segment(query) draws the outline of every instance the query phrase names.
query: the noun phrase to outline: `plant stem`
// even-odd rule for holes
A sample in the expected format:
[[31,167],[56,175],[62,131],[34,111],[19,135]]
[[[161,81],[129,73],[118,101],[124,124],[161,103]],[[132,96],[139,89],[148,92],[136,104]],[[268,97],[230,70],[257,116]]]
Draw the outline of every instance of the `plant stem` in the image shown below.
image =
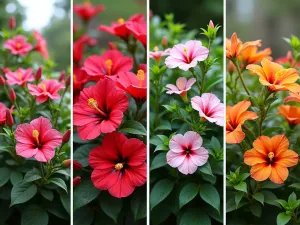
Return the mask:
[[237,70],[238,75],[245,90],[251,101],[252,102],[249,90],[248,89],[246,86],[244,81],[242,75],[241,71],[236,61],[235,60],[231,60],[236,68]]
[[193,76],[196,80],[196,84],[199,90],[200,96],[201,94],[201,90],[202,88],[199,82],[199,80],[198,80],[193,68],[190,69],[190,70]]

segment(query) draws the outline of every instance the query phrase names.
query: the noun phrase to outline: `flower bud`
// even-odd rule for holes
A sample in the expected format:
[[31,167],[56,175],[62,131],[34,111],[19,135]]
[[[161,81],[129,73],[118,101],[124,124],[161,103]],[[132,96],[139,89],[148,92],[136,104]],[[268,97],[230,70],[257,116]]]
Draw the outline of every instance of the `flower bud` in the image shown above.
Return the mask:
[[78,176],[74,178],[73,181],[73,187],[76,187],[80,185],[81,183],[81,178],[82,177]]
[[66,74],[65,71],[61,71],[59,78],[60,83],[61,82],[64,81],[65,75]]
[[215,28],[214,23],[213,24],[212,20],[209,21],[209,25],[211,28]]
[[16,95],[14,89],[11,88],[9,94],[10,100],[13,102],[17,101],[16,100]]
[[75,160],[73,160],[73,170],[80,170],[82,168],[82,164],[79,162]]
[[6,82],[5,81],[4,77],[0,75],[0,85],[5,85]]
[[61,165],[63,168],[70,168],[71,163],[71,159],[67,159],[63,161]]
[[287,54],[286,59],[287,57],[288,62],[292,65],[294,60],[293,57],[293,55],[291,51],[288,51]]
[[6,109],[6,125],[10,127],[12,127],[14,125],[14,121],[11,111],[8,109]]
[[14,16],[11,16],[9,20],[9,27],[10,29],[14,29],[16,26],[16,21]]
[[112,50],[117,50],[117,45],[113,42],[109,42],[108,45],[109,45],[109,49]]
[[230,60],[227,67],[228,72],[231,74],[234,72],[235,72],[235,66],[234,65]]
[[66,85],[70,85],[71,79],[70,75],[68,75],[65,81]]
[[69,130],[71,129],[68,129],[63,136],[62,141],[64,143],[65,143],[69,142],[70,138],[71,131]]
[[166,49],[168,45],[168,40],[166,36],[163,36],[161,43],[164,49]]
[[39,67],[35,75],[35,80],[37,81],[41,79],[42,75],[42,67]]

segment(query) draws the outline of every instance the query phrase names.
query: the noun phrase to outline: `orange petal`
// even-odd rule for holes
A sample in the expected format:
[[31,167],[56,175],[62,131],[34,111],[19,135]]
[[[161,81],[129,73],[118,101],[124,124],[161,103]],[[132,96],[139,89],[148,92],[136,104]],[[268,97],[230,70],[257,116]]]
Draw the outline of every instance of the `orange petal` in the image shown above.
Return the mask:
[[242,124],[247,120],[253,120],[258,118],[258,116],[255,112],[247,111],[242,113],[241,113],[238,119],[238,123],[241,124]]
[[286,151],[282,151],[279,155],[276,156],[276,164],[283,167],[290,167],[294,166],[298,164],[299,158],[298,154],[292,150],[284,150]]
[[257,181],[262,181],[266,180],[270,176],[272,169],[271,165],[269,165],[265,163],[261,163],[253,166],[250,171],[251,177]]
[[254,166],[255,164],[266,163],[266,158],[265,156],[254,149],[253,149],[246,151],[244,154],[244,160],[245,164],[249,165],[250,166]]
[[266,155],[270,152],[272,151],[272,145],[271,138],[270,138],[266,136],[261,136],[257,138],[253,143],[254,148],[259,152],[264,155]]
[[261,61],[261,64],[265,73],[265,74],[268,81],[271,77],[275,77],[276,73],[278,70],[282,70],[284,68],[279,64],[275,63],[270,60],[266,58]]
[[271,138],[272,146],[272,150],[274,153],[276,158],[279,153],[280,155],[280,152],[287,150],[289,146],[289,141],[286,137],[285,135],[276,135]]
[[283,85],[287,88],[286,89],[292,92],[296,92],[294,93],[300,92],[300,85],[296,83],[291,83],[293,84],[287,84]]
[[244,140],[245,136],[245,134],[242,130],[242,129],[240,124],[235,130],[231,132],[226,135],[226,142],[230,144],[235,144],[240,143]]
[[286,167],[282,167],[278,165],[276,165],[272,167],[272,171],[270,176],[270,180],[275,183],[280,184],[284,183],[284,182],[287,178],[289,173],[287,168]]
[[[261,66],[253,64],[251,64],[249,65],[245,68],[251,71],[255,74],[260,76],[265,77],[265,74],[263,68]],[[252,74],[251,72],[250,74]]]

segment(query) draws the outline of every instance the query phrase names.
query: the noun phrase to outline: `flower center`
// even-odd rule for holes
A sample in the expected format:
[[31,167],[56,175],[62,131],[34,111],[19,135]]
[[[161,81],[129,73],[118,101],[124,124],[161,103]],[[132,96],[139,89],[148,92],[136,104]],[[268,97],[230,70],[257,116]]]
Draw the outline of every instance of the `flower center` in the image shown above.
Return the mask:
[[22,74],[23,73],[19,72],[17,74],[19,80],[22,80]]
[[90,7],[91,5],[91,4],[90,0],[85,0],[84,3],[85,8],[86,7]]
[[123,163],[118,163],[116,164],[115,165],[115,169],[119,171],[119,170],[123,169],[124,165],[123,167]]
[[124,18],[120,18],[116,21],[121,25],[125,23],[125,22]]
[[45,83],[43,83],[41,84],[41,88],[45,93],[47,90],[47,88]]
[[111,59],[109,59],[105,61],[105,64],[108,71],[108,75],[111,75],[113,63]]
[[188,52],[188,50],[185,46],[183,49],[184,54],[187,56]]
[[157,46],[155,46],[154,49],[155,52],[158,52],[159,50]]
[[180,80],[177,84],[179,90],[183,90],[184,88],[183,84]]
[[93,109],[97,110],[102,116],[107,117],[108,117],[106,113],[105,113],[100,109],[99,109],[97,101],[93,98],[89,98],[88,101],[88,106]]
[[270,83],[274,84],[278,84],[280,83],[280,79],[284,76],[283,69],[280,69],[276,71],[275,76],[276,77],[271,77],[271,79]]
[[38,146],[39,144],[39,131],[35,129],[32,131],[32,136],[36,139]]
[[269,152],[268,154],[268,158],[269,158],[271,162],[274,157],[274,153],[273,152]]
[[145,74],[143,70],[138,70],[137,77],[137,78],[139,82],[139,86],[142,87],[142,83],[145,79]]
[[16,48],[19,49],[23,46],[22,45],[19,41],[16,45]]

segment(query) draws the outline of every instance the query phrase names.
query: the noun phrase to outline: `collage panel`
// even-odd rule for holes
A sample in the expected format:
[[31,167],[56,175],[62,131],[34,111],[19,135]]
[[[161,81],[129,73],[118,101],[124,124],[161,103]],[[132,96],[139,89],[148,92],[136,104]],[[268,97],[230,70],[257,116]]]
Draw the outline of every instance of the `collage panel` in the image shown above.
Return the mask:
[[154,225],[185,224],[193,225],[200,224],[223,224],[223,132],[225,111],[223,85],[223,1],[196,1],[188,0],[183,3],[175,0],[166,1],[150,0],[150,43],[149,50],[150,63],[149,67],[150,75],[150,180],[150,224]]
[[74,159],[73,200],[74,224],[87,225],[146,225],[147,189],[147,62],[147,12],[146,1],[126,0],[108,0],[88,1],[74,0],[74,9],[73,77],[73,115],[74,135],[73,139]]
[[288,4],[278,1],[265,0],[261,1],[255,0],[249,1],[227,0],[226,46],[227,68],[226,97],[227,111],[226,131],[227,153],[226,157],[227,165],[226,169],[227,185],[226,193],[227,203],[227,224],[234,225],[259,224],[299,224],[300,220],[299,209],[300,202],[299,181],[300,170],[298,165],[300,149],[300,120],[300,104],[299,65],[300,43],[299,38],[300,32],[297,25],[298,17],[297,13],[300,7],[300,2],[290,0]]
[[70,137],[71,112],[70,76],[70,10],[71,2],[67,0],[47,0],[43,1],[3,0],[0,4],[1,13],[0,18],[0,65],[1,69],[0,82],[0,225],[52,225],[56,224],[69,225],[71,221],[70,214],[70,145],[69,141]]

